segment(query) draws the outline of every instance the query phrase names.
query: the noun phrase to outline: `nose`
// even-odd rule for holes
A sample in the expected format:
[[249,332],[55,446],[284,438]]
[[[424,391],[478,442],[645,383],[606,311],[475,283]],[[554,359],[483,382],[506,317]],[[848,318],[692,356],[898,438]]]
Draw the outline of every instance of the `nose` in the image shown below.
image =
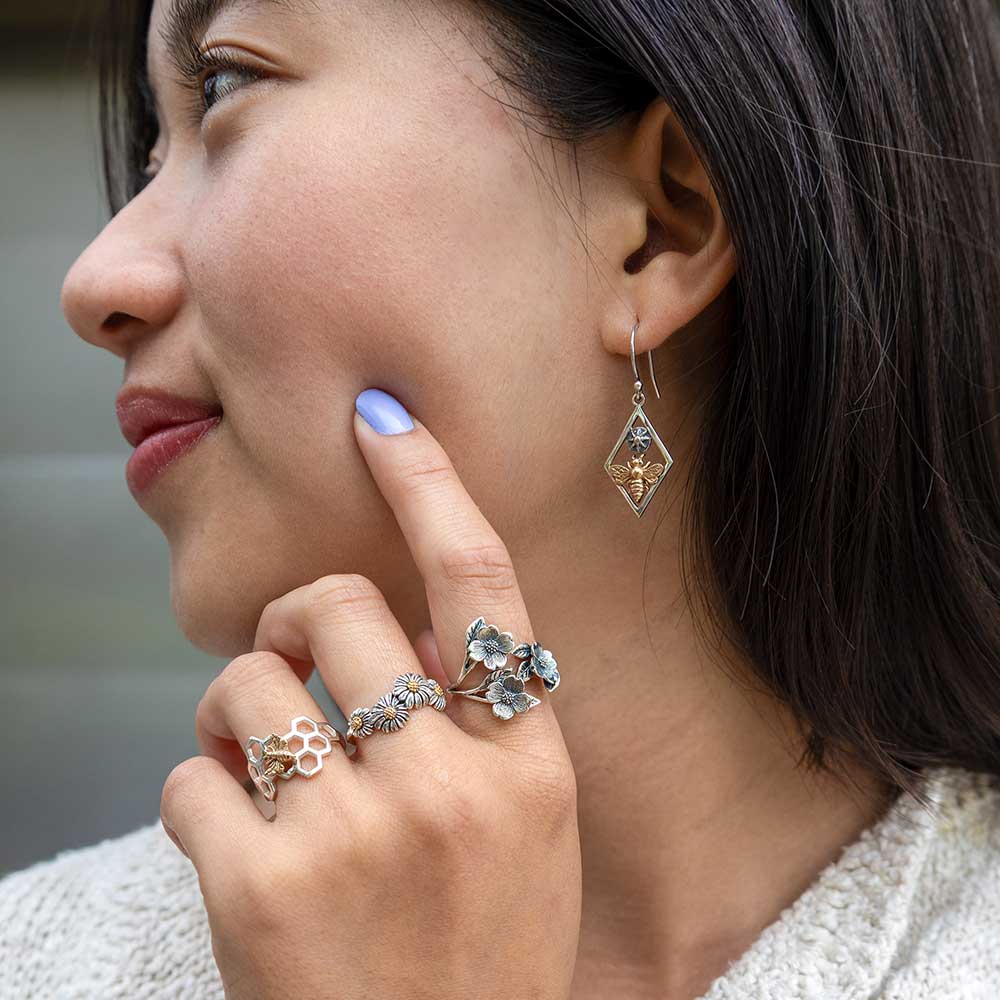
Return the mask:
[[72,264],[64,279],[60,296],[60,304],[67,322],[83,340],[126,359],[136,340],[168,325],[178,310],[183,297],[183,267],[170,232],[144,209],[142,195],[138,195],[118,212]]

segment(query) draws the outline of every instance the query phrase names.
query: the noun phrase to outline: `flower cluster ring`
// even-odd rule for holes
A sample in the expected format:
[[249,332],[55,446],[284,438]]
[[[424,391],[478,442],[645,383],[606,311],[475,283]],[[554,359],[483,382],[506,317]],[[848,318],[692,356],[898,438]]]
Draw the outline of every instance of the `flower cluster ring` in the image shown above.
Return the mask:
[[[448,692],[491,704],[494,715],[501,719],[506,720],[523,713],[540,703],[540,699],[525,691],[525,682],[534,674],[540,677],[547,691],[554,691],[560,683],[560,673],[551,652],[535,642],[515,644],[512,633],[499,630],[496,625],[487,625],[484,617],[479,617],[469,624],[466,634],[466,658],[458,678],[447,688]],[[459,690],[458,686],[479,663],[489,671],[486,678],[474,688]],[[524,660],[516,667],[508,666],[509,656]]]

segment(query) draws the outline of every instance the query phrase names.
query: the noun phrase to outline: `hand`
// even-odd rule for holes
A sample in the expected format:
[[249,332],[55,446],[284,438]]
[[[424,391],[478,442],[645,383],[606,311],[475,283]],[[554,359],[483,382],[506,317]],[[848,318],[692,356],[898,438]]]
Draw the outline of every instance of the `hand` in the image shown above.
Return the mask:
[[[418,420],[408,433],[381,436],[355,413],[355,433],[373,476],[397,519],[425,583],[433,628],[413,647],[374,583],[356,574],[328,575],[271,601],[260,616],[253,651],[234,658],[212,682],[196,710],[196,730],[202,753],[173,768],[161,794],[161,822],[197,869],[212,936],[213,950],[229,1000],[269,1000],[376,997],[482,1000],[568,1000],[576,956],[581,906],[581,859],[577,824],[575,774],[545,686],[535,675],[525,685],[541,702],[505,721],[489,705],[451,694],[445,712],[428,706],[412,710],[402,729],[366,736],[350,757],[336,744],[315,776],[277,779],[274,822],[266,820],[247,792],[246,738],[287,732],[295,715],[325,718],[304,684],[315,664],[335,702],[346,712],[375,702],[405,670],[450,683],[457,680],[464,660],[466,629],[479,615],[524,643],[535,639],[506,548],[468,494],[442,448]],[[487,675],[482,664],[460,686],[468,689]]]

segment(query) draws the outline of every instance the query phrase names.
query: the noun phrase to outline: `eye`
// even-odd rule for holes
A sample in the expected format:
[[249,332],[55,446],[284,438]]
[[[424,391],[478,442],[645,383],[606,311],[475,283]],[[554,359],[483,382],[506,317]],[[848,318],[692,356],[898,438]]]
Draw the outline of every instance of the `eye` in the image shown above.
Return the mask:
[[202,79],[201,88],[202,103],[206,113],[221,99],[239,88],[241,81],[259,79],[260,74],[254,75],[248,67],[217,66],[212,68]]
[[[223,99],[246,84],[269,79],[270,74],[226,51],[218,49],[203,50],[193,44],[181,51],[173,63],[178,73],[176,80],[185,96],[184,111],[188,126],[197,133],[208,113]],[[154,143],[150,142],[148,160],[145,164],[136,163],[133,168],[133,185],[138,193],[154,179],[162,165],[152,153]],[[141,82],[145,107],[150,117],[150,128],[155,135],[157,128],[154,101],[144,78]]]
[[266,75],[262,70],[243,62],[233,55],[223,50],[204,51],[197,49],[187,54],[182,67],[182,81],[192,98],[190,109],[192,125],[199,127],[202,120],[216,104],[248,82],[253,82],[264,79]]

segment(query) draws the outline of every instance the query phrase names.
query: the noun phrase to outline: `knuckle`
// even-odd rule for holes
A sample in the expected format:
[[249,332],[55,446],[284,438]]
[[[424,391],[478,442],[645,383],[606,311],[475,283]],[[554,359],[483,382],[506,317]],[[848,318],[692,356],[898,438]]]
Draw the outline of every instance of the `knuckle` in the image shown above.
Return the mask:
[[240,899],[239,912],[254,914],[258,930],[271,929],[278,930],[284,921],[285,900],[304,898],[305,892],[304,874],[301,864],[281,852],[270,852],[266,864],[251,866],[241,869],[238,887],[238,895]]
[[336,876],[349,877],[363,882],[397,863],[399,850],[395,840],[389,834],[392,825],[387,820],[384,802],[371,800],[368,796],[360,796],[340,820],[337,837],[324,847],[326,862],[325,868]]
[[331,863],[338,871],[351,873],[352,877],[363,881],[368,877],[375,877],[384,861],[390,865],[394,861],[389,850],[382,847],[385,823],[363,822],[356,818],[339,838],[331,853]]
[[481,844],[491,828],[496,828],[496,807],[494,795],[483,785],[471,780],[464,773],[459,780],[444,768],[430,774],[432,778],[429,787],[425,785],[417,795],[410,796],[407,811],[409,824],[416,832],[421,843],[453,849],[464,844]]
[[360,617],[381,617],[385,612],[385,600],[379,588],[369,579],[359,574],[348,573],[328,575],[320,578],[310,585],[305,604],[305,613],[308,620],[320,623],[349,615],[353,619]]
[[434,489],[451,481],[456,474],[453,466],[446,456],[435,452],[431,453],[420,452],[402,463],[397,469],[397,475],[407,488],[419,490]]
[[[266,685],[267,679],[279,672],[284,672],[288,670],[287,662],[277,652],[258,650],[241,654],[229,662],[212,682],[209,689],[213,697],[218,691],[223,702],[238,699],[243,692],[258,690],[262,685]],[[207,704],[211,695],[207,691],[200,704]]]
[[471,589],[495,596],[506,596],[518,591],[516,575],[508,549],[500,538],[483,538],[478,536],[470,540],[456,539],[444,546],[438,555],[440,575],[449,585],[464,589]]
[[207,802],[200,790],[203,780],[211,777],[210,772],[214,770],[212,761],[203,756],[194,756],[183,761],[172,768],[165,781],[161,792],[160,815],[177,817],[184,816],[186,822],[196,824],[209,819]]
[[287,595],[280,595],[270,599],[264,606],[260,614],[259,619],[263,619],[266,617],[271,617],[277,613],[285,602]]
[[262,633],[268,631],[273,619],[280,622],[285,604],[285,594],[283,596],[272,598],[263,608],[259,616],[255,637],[255,643]]
[[536,761],[534,766],[524,775],[528,782],[532,796],[536,805],[555,829],[559,828],[568,821],[576,822],[577,810],[577,783],[574,769],[568,762],[548,760]]

